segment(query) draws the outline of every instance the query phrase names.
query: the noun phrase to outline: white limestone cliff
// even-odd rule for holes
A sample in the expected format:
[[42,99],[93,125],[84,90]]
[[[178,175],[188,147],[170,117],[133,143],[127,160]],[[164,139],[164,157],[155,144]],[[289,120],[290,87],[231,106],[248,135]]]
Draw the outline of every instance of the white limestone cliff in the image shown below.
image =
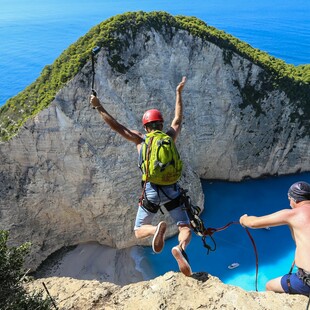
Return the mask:
[[[185,168],[180,184],[188,189],[193,202],[203,207],[204,199],[199,178],[238,181],[248,177],[255,178],[265,175],[286,174],[309,170],[310,147],[308,134],[298,122],[292,123],[289,118],[295,106],[283,92],[275,91],[267,93],[261,102],[259,111],[254,104],[244,105],[244,94],[241,90],[247,87],[260,92],[264,70],[233,52],[229,62],[225,57],[226,51],[212,43],[190,35],[186,31],[170,29],[174,35],[168,36],[163,32],[151,31],[138,33],[134,40],[127,34],[122,38],[128,42],[127,48],[119,55],[127,69],[125,73],[118,72],[108,63],[108,52],[103,48],[96,57],[95,70],[95,87],[102,102],[110,113],[129,128],[143,130],[140,119],[147,108],[159,108],[163,113],[167,129],[173,117],[175,100],[175,89],[183,75],[188,78],[183,92],[184,120],[182,131],[177,143]],[[141,192],[137,156],[134,145],[124,140],[103,123],[97,111],[88,105],[91,85],[91,65],[89,61],[80,72],[60,91],[50,106],[39,113],[34,119],[30,119],[14,138],[0,145],[1,166],[0,171],[0,182],[1,228],[10,231],[11,244],[19,244],[29,241],[33,244],[27,265],[34,269],[53,252],[65,246],[92,241],[120,249],[129,247],[138,243],[133,234],[133,229],[137,203]],[[177,229],[170,224],[168,236],[173,235]]]

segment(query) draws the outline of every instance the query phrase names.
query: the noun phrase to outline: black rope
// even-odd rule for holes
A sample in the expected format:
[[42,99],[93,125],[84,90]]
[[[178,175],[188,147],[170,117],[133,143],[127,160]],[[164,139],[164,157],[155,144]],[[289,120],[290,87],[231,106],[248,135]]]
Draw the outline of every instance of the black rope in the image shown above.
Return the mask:
[[[235,221],[231,221],[222,227],[218,228],[208,228],[201,234],[203,234],[202,241],[203,239],[203,244],[208,250],[207,254],[209,254],[210,251],[215,251],[216,247],[216,244],[214,239],[212,236],[214,232],[217,232],[222,231],[226,229],[233,224],[239,224],[239,222]],[[253,246],[254,251],[255,255],[256,263],[256,269],[255,288],[257,292],[258,290],[258,253],[256,245],[254,240],[248,229],[249,228],[244,227],[250,239]],[[213,249],[207,244],[205,240],[208,235],[214,243],[214,245]]]
[[[209,254],[210,251],[215,251],[216,249],[216,244],[215,240],[212,235],[213,235],[214,232],[218,232],[224,230],[229,227],[229,226],[233,224],[237,224],[239,222],[230,222],[225,225],[225,226],[218,228],[204,228],[201,233],[202,235],[203,244],[208,250],[207,254]],[[206,243],[206,237],[210,237],[213,243],[213,248]]]
[[254,240],[247,227],[244,227],[252,243],[254,250],[256,261],[256,278],[255,283],[256,291],[258,291],[258,253],[255,242],[254,241]]
[[[237,221],[232,221],[221,227],[217,228],[205,228],[204,224],[197,211],[197,207],[192,206],[190,198],[187,194],[187,190],[181,189],[181,193],[183,202],[185,206],[185,209],[189,217],[191,226],[194,231],[197,235],[202,237],[203,245],[208,250],[207,253],[208,254],[212,251],[216,251],[216,244],[215,240],[212,235],[216,232],[222,231],[226,229],[233,224],[241,224]],[[255,242],[252,236],[246,226],[245,229],[252,243],[255,254],[256,262],[256,273],[255,286],[257,292],[258,290],[258,254]],[[206,239],[209,236],[213,243],[213,247],[207,244]]]
[[54,301],[54,300],[50,294],[44,282],[42,282],[43,285],[52,303],[55,309],[58,310],[58,309]]
[[207,248],[207,256],[210,252],[211,251],[215,251],[216,249],[216,243],[213,237],[211,236],[213,235],[209,235],[210,238],[213,242],[213,248],[210,248],[212,247],[208,244],[207,244],[205,240],[207,236],[202,236],[202,239],[204,247]]

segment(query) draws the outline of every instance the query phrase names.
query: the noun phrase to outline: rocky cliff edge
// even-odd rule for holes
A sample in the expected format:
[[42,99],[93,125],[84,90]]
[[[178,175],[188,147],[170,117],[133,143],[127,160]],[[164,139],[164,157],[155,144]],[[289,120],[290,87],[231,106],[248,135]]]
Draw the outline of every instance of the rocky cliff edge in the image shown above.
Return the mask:
[[238,287],[223,284],[218,278],[206,273],[197,273],[190,277],[186,277],[179,273],[169,272],[150,281],[145,281],[123,286],[119,286],[114,284],[105,282],[76,280],[72,278],[49,278],[37,280],[28,286],[28,290],[44,290],[42,282],[44,282],[59,309],[76,309],[87,310],[102,309],[111,310],[168,309],[175,310],[198,309],[257,310],[299,310],[306,309],[308,299],[304,296],[296,295],[279,294],[272,292],[247,292]]

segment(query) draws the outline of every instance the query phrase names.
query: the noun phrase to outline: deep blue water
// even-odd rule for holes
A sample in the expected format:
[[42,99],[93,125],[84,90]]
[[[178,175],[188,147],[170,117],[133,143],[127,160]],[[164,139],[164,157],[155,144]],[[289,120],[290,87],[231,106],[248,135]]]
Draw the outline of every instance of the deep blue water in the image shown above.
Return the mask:
[[[310,0],[259,0],[190,0],[169,1],[163,0],[153,1],[129,0],[55,0],[51,1],[33,0],[1,0],[0,35],[1,39],[0,50],[0,107],[10,98],[15,95],[36,79],[45,65],[50,64],[71,44],[88,32],[90,28],[112,16],[130,11],[165,11],[174,15],[194,16],[219,29],[226,31],[251,45],[291,64],[297,65],[310,63]],[[260,215],[289,207],[286,194],[290,184],[301,179],[310,182],[310,174],[232,183],[215,181],[211,182],[204,181],[203,186],[206,197],[205,211],[203,217],[206,227],[220,227],[231,221],[238,220],[243,213]],[[241,286],[248,290],[254,290],[255,270],[255,258],[252,245],[244,229],[238,225],[234,225],[225,230],[214,235],[218,250],[207,255],[200,237],[194,236],[188,250],[190,261],[194,272],[205,271],[219,277],[223,282]],[[259,289],[263,291],[266,280],[287,272],[292,261],[294,245],[287,227],[280,227],[269,230],[255,230],[251,231],[257,245],[259,257]],[[145,258],[153,268],[154,276],[173,270],[177,271],[176,263],[170,253],[171,247],[177,243],[176,238],[169,239],[164,250],[160,255],[154,255],[150,248],[145,248]],[[230,271],[227,266],[237,261],[241,266]]]
[[0,35],[1,40],[0,51],[0,107],[4,104],[6,100],[15,95],[36,79],[45,65],[51,64],[67,47],[89,31],[92,27],[112,16],[130,11],[165,11],[174,15],[194,16],[203,20],[207,23],[229,33],[266,52],[291,64],[310,64],[310,0],[275,0],[271,1],[267,0],[205,0],[180,0],[176,2],[163,0],[151,1],[129,0],[65,0],[42,1],[38,0],[1,0]]

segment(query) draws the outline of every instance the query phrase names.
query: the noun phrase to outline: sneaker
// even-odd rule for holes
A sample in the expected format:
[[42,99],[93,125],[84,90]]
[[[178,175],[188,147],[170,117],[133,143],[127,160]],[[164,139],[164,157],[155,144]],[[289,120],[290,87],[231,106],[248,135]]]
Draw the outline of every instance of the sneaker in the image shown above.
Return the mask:
[[162,221],[157,226],[157,228],[153,238],[152,245],[153,251],[158,254],[159,253],[161,252],[164,246],[165,242],[165,235],[167,227],[167,226],[166,222]]
[[184,250],[180,247],[178,246],[176,246],[172,248],[172,254],[176,260],[178,264],[180,271],[186,276],[190,276],[192,275],[192,271],[190,266],[189,263],[187,255]]

